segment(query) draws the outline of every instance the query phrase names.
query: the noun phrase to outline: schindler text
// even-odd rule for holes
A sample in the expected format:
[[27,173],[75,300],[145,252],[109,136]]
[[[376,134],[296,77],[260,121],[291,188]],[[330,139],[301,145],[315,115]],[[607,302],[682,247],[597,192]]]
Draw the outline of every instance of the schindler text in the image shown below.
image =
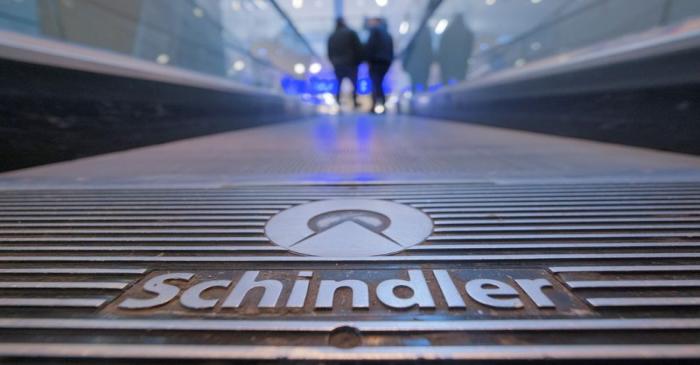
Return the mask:
[[568,296],[557,282],[538,270],[504,273],[497,273],[489,277],[489,271],[432,269],[423,271],[415,269],[365,272],[336,270],[316,271],[258,271],[202,273],[184,272],[156,273],[129,291],[117,305],[120,310],[134,310],[176,305],[185,310],[221,310],[242,308],[302,308],[314,310],[333,309],[341,302],[348,309],[356,310],[367,309],[375,305],[389,309],[429,309],[440,307],[456,310],[474,307],[511,310],[525,307],[537,310],[558,308],[555,302]]

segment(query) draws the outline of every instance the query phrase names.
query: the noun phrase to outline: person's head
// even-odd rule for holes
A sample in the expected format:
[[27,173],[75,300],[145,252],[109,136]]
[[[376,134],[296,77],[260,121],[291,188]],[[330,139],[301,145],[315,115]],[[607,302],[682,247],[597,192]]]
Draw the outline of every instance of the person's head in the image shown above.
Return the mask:
[[336,17],[336,29],[342,28],[346,27],[346,24],[343,18],[342,17],[338,17],[337,19]]
[[366,24],[367,28],[372,29],[379,27],[381,24],[381,18],[377,17],[372,17],[367,19]]

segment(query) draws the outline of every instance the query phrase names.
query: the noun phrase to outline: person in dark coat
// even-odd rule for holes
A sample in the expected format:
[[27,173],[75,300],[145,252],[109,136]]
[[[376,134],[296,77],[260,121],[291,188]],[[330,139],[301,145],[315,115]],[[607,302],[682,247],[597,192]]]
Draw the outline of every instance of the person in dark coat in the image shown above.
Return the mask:
[[430,68],[433,61],[433,52],[431,35],[428,27],[423,27],[415,37],[413,42],[406,51],[403,56],[402,62],[404,70],[409,74],[411,81],[411,88],[413,92],[426,90],[430,72]]
[[464,22],[464,18],[462,14],[457,14],[451,21],[441,37],[437,57],[441,71],[441,79],[444,84],[465,80],[468,67],[468,62],[471,56],[474,44],[474,34]]
[[353,101],[356,108],[358,104],[357,99],[357,90],[358,68],[362,60],[362,46],[357,33],[348,27],[342,18],[337,18],[335,31],[331,35],[328,40],[328,56],[330,61],[334,68],[337,84],[336,99],[339,105],[342,81],[346,78],[350,79],[353,85]]
[[[376,112],[383,109],[386,98],[382,87],[383,81],[389,69],[394,58],[394,49],[393,40],[387,29],[386,22],[380,18],[372,18],[367,21],[367,26],[370,30],[370,34],[365,47],[365,57],[369,66],[369,72],[372,85],[372,101],[373,99],[372,111]],[[376,108],[381,105],[383,108]]]

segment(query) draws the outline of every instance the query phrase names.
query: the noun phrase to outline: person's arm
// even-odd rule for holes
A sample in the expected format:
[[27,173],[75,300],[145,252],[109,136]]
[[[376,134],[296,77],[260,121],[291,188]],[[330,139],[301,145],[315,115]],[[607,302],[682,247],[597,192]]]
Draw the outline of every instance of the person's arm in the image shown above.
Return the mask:
[[467,46],[467,57],[470,58],[473,52],[475,39],[474,33],[470,30],[472,29],[467,28],[467,40],[466,38]]
[[376,31],[373,29],[370,33],[369,37],[364,47],[364,59],[368,61],[370,61],[371,58],[377,46],[377,42]]
[[365,60],[365,56],[363,53],[363,48],[360,40],[358,34],[353,32],[352,43],[353,50],[356,57],[356,64],[358,65],[363,62],[364,58]]
[[332,62],[334,54],[333,55],[332,38],[333,38],[332,35],[328,38],[327,45],[327,55],[328,59]]
[[389,41],[391,60],[392,60],[395,58],[394,45],[393,39],[390,35],[388,39]]

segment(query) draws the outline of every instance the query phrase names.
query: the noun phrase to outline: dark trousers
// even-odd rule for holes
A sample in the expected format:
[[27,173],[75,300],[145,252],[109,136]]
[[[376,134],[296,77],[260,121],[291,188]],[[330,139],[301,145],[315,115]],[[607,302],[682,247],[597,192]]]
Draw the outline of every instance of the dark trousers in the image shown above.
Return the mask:
[[340,103],[340,99],[341,87],[342,81],[346,78],[350,79],[352,83],[353,87],[353,99],[354,105],[357,105],[357,86],[358,72],[357,67],[351,66],[338,66],[334,68],[337,84],[336,99],[339,105]]
[[386,99],[382,85],[385,77],[390,67],[391,63],[387,62],[369,62],[369,71],[370,77],[372,84],[372,95],[373,103],[372,108],[378,105],[382,105],[385,103]]

